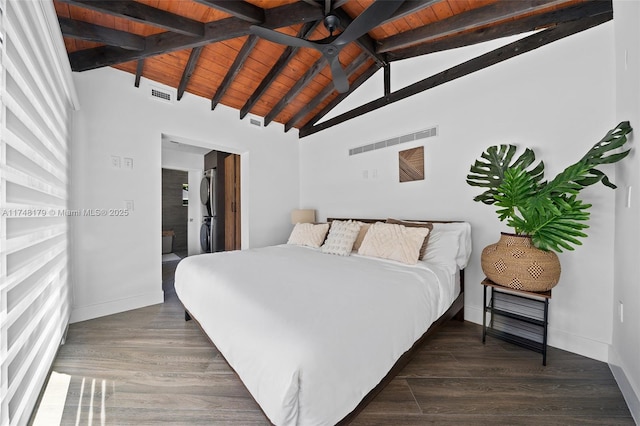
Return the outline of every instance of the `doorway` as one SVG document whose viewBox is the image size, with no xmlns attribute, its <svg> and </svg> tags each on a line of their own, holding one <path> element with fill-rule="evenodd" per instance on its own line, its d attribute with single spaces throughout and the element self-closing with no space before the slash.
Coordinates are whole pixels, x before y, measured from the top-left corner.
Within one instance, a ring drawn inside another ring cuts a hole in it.
<svg viewBox="0 0 640 426">
<path fill-rule="evenodd" d="M 189 179 L 188 172 L 163 168 L 162 171 L 162 234 L 163 240 L 162 247 L 163 261 L 172 260 L 178 260 L 188 255 L 188 224 L 189 216 L 188 212 L 189 200 Z"/>
</svg>

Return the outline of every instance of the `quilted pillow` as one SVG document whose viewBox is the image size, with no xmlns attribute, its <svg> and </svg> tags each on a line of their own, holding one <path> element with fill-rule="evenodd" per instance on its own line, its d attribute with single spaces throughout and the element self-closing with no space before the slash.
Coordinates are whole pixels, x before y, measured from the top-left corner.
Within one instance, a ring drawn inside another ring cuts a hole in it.
<svg viewBox="0 0 640 426">
<path fill-rule="evenodd" d="M 427 251 L 427 248 L 430 236 L 433 229 L 433 224 L 428 222 L 418 222 L 404 221 L 395 219 L 387 218 L 386 223 L 402 225 L 409 227 L 421 227 L 429 229 L 429 232 L 425 238 L 421 247 L 419 256 L 419 260 L 423 260 Z"/>
<path fill-rule="evenodd" d="M 407 264 L 416 264 L 418 260 L 421 247 L 425 239 L 429 232 L 429 228 L 417 227 L 406 227 L 401 225 L 378 222 L 371 226 L 365 236 L 358 253 L 362 255 L 376 257 L 393 260 Z"/>
<path fill-rule="evenodd" d="M 334 220 L 331 224 L 327 238 L 325 242 L 322 246 L 322 252 L 330 254 L 342 255 L 344 256 L 349 255 L 352 250 L 355 241 L 360 231 L 360 224 L 354 220 L 344 221 Z"/>
<path fill-rule="evenodd" d="M 329 223 L 322 224 L 302 223 L 297 223 L 293 229 L 287 242 L 287 244 L 292 244 L 317 248 L 321 246 L 329 228 Z"/>
</svg>

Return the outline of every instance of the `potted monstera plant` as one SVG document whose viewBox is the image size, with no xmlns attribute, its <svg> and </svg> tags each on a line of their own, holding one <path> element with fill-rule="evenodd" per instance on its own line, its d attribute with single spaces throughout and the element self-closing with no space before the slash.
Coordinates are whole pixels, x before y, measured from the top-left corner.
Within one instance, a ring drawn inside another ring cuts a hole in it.
<svg viewBox="0 0 640 426">
<path fill-rule="evenodd" d="M 530 291 L 546 291 L 557 285 L 560 275 L 560 264 L 556 252 L 574 249 L 574 245 L 582 245 L 580 239 L 587 236 L 584 231 L 588 226 L 590 204 L 585 203 L 578 197 L 580 190 L 601 181 L 606 187 L 617 188 L 597 166 L 614 163 L 626 157 L 630 151 L 622 148 L 627 141 L 627 134 L 633 130 L 627 120 L 611 130 L 578 161 L 567 168 L 550 181 L 544 180 L 544 162 L 536 162 L 535 153 L 528 148 L 514 160 L 517 150 L 515 145 L 490 146 L 471 167 L 466 181 L 470 185 L 487 189 L 473 199 L 474 201 L 497 206 L 498 219 L 514 229 L 514 233 L 502 233 L 500 241 L 485 248 L 481 256 L 482 269 L 486 276 L 496 283 L 508 287 Z"/>
</svg>

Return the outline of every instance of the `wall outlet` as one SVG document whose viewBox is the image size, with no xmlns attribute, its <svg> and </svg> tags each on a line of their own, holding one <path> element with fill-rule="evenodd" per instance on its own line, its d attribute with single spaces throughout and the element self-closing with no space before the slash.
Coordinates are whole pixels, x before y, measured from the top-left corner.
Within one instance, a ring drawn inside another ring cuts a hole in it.
<svg viewBox="0 0 640 426">
<path fill-rule="evenodd" d="M 111 167 L 115 169 L 117 169 L 121 168 L 121 157 L 119 156 L 111 156 Z"/>
<path fill-rule="evenodd" d="M 125 200 L 125 206 L 126 210 L 130 212 L 134 211 L 134 201 L 132 200 Z"/>
</svg>

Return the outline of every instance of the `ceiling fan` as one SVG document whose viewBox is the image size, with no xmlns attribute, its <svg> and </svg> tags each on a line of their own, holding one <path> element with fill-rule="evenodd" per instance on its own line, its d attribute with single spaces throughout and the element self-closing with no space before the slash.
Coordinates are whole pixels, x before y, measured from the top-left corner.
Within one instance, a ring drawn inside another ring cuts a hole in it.
<svg viewBox="0 0 640 426">
<path fill-rule="evenodd" d="M 340 23 L 339 17 L 331 12 L 331 0 L 325 0 L 325 17 L 323 22 L 330 35 L 324 39 L 312 41 L 292 36 L 256 25 L 252 25 L 250 29 L 253 34 L 276 43 L 299 47 L 313 48 L 321 52 L 329 63 L 335 87 L 340 94 L 349 91 L 349 84 L 347 76 L 340 63 L 338 56 L 343 47 L 357 39 L 382 23 L 396 11 L 404 1 L 392 0 L 377 0 L 359 15 L 339 34 L 333 35 L 334 31 L 339 27 Z"/>
</svg>

